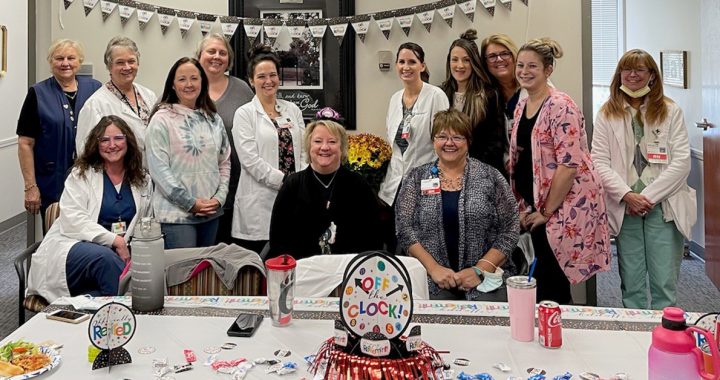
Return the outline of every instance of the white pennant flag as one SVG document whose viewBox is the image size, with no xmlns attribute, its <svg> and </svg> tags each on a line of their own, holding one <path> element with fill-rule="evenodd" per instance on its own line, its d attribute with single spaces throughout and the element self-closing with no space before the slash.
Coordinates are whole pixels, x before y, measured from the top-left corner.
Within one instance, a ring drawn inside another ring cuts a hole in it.
<svg viewBox="0 0 720 380">
<path fill-rule="evenodd" d="M 359 15 L 351 17 L 351 24 L 361 42 L 364 43 L 367 34 L 369 29 L 370 21 L 370 15 Z"/>
<path fill-rule="evenodd" d="M 468 18 L 472 21 L 474 21 L 474 16 L 476 9 L 477 0 L 472 0 L 463 2 L 457 4 L 458 6 Z"/>
<path fill-rule="evenodd" d="M 320 45 L 327 29 L 327 22 L 323 19 L 311 19 L 307 21 L 310 32 L 316 45 Z"/>
<path fill-rule="evenodd" d="M 229 38 L 233 37 L 241 20 L 239 17 L 233 16 L 220 16 L 221 28 L 223 35 Z M 258 35 L 256 33 L 255 37 Z"/>
<path fill-rule="evenodd" d="M 304 20 L 300 19 L 288 19 L 286 22 L 286 27 L 290 36 L 293 40 L 297 40 L 303 37 L 306 28 Z"/>
<path fill-rule="evenodd" d="M 509 10 L 512 10 L 512 0 L 499 0 L 502 5 Z"/>
<path fill-rule="evenodd" d="M 121 19 L 121 23 L 123 27 L 132 16 L 136 9 L 133 1 L 127 0 L 120 0 L 118 5 L 118 9 Z"/>
<path fill-rule="evenodd" d="M 117 6 L 117 0 L 113 1 L 109 0 L 101 0 L 100 5 L 101 3 L 101 9 L 102 13 L 103 21 L 106 21 L 107 19 L 112 13 Z"/>
<path fill-rule="evenodd" d="M 213 15 L 200 13 L 196 15 L 201 33 L 204 37 L 208 33 L 209 33 L 213 25 L 217 18 L 217 16 Z"/>
<path fill-rule="evenodd" d="M 99 1 L 100 0 L 83 0 L 84 5 L 85 15 L 88 16 L 89 14 L 95 7 Z"/>
<path fill-rule="evenodd" d="M 441 8 L 437 8 L 437 11 L 450 27 L 452 27 L 453 20 L 455 12 L 455 2 L 451 0 L 440 1 Z"/>
<path fill-rule="evenodd" d="M 409 32 L 411 28 L 413 22 L 414 14 L 410 14 L 408 15 L 397 16 L 396 18 L 400 26 L 406 35 L 407 36 L 409 36 Z"/>
<path fill-rule="evenodd" d="M 150 5 L 142 3 L 138 3 L 137 14 L 140 30 L 142 31 L 155 13 L 155 8 Z"/>
<path fill-rule="evenodd" d="M 435 13 L 435 9 L 434 4 L 424 4 L 426 5 L 419 6 L 416 11 L 417 11 L 416 15 L 421 23 L 426 29 L 429 33 L 431 31 L 432 21 L 433 23 Z"/>
<path fill-rule="evenodd" d="M 195 15 L 193 12 L 185 11 L 177 11 L 177 18 L 179 27 L 181 31 L 182 38 L 186 38 L 185 37 L 189 29 L 191 28 L 195 21 Z"/>
<path fill-rule="evenodd" d="M 283 26 L 283 21 L 280 19 L 264 19 L 263 22 L 263 27 L 265 34 L 267 37 L 269 42 L 267 45 L 274 46 L 275 42 L 281 31 Z"/>
<path fill-rule="evenodd" d="M 331 31 L 338 41 L 339 45 L 341 45 L 346 33 L 348 26 L 348 20 L 343 17 L 337 17 L 329 20 L 328 23 Z"/>
<path fill-rule="evenodd" d="M 159 23 L 160 23 L 162 34 L 164 35 L 175 18 L 175 10 L 170 8 L 163 7 L 159 7 L 157 11 Z"/>
<path fill-rule="evenodd" d="M 64 0 L 64 8 L 67 10 L 69 6 L 73 3 L 74 0 Z"/>
<path fill-rule="evenodd" d="M 481 1 L 483 6 L 488 12 L 491 16 L 494 16 L 496 4 L 496 0 L 479 0 Z"/>
<path fill-rule="evenodd" d="M 374 18 L 377 25 L 387 39 L 385 40 L 389 39 L 395 17 L 389 12 L 380 12 L 375 15 Z"/>
<path fill-rule="evenodd" d="M 244 19 L 243 25 L 245 33 L 249 40 L 251 44 L 256 40 L 259 34 L 262 29 L 262 19 L 252 18 L 254 19 Z M 221 23 L 223 19 L 221 16 Z"/>
</svg>

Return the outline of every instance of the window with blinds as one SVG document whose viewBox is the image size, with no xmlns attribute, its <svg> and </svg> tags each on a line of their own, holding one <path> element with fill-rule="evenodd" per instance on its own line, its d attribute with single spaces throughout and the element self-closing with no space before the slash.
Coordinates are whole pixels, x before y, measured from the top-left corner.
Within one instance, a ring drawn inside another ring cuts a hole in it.
<svg viewBox="0 0 720 380">
<path fill-rule="evenodd" d="M 597 114 L 600 107 L 608 98 L 609 94 L 609 88 L 620 54 L 620 36 L 621 24 L 620 9 L 623 0 L 592 0 L 591 6 L 592 10 L 592 58 L 593 106 L 594 114 Z"/>
</svg>

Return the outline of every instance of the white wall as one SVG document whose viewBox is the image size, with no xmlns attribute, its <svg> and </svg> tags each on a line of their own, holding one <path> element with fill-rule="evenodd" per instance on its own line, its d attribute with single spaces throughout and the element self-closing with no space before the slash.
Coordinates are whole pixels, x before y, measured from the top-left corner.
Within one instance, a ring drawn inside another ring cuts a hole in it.
<svg viewBox="0 0 720 380">
<path fill-rule="evenodd" d="M 701 10 L 700 1 L 694 0 L 679 2 L 675 0 L 626 0 L 625 5 L 626 21 L 625 25 L 626 49 L 638 48 L 648 51 L 659 64 L 659 51 L 664 50 L 688 50 L 688 89 L 665 86 L 665 94 L 676 102 L 683 109 L 693 155 L 692 169 L 688 182 L 698 192 L 698 220 L 693 230 L 693 239 L 699 246 L 704 247 L 703 173 L 702 150 L 702 130 L 695 127 L 694 122 L 702 119 L 702 98 L 700 18 Z"/>
<path fill-rule="evenodd" d="M 394 57 L 399 45 L 407 41 L 417 42 L 426 52 L 426 62 L 430 71 L 432 84 L 439 85 L 445 78 L 445 62 L 450 43 L 469 27 L 476 28 L 480 40 L 490 34 L 500 32 L 508 34 L 519 46 L 528 39 L 547 36 L 557 40 L 566 53 L 560 60 L 551 79 L 557 87 L 566 92 L 582 107 L 581 0 L 554 0 L 530 1 L 527 8 L 520 0 L 513 0 L 511 12 L 498 3 L 493 18 L 479 3 L 473 23 L 457 8 L 452 29 L 437 13 L 429 34 L 416 18 L 408 37 L 395 22 L 389 41 L 375 25 L 371 25 L 364 44 L 356 37 L 357 60 L 356 64 L 357 86 L 357 119 L 358 130 L 386 136 L 385 117 L 390 96 L 402 87 L 394 67 L 388 72 L 379 72 L 377 52 L 383 50 L 391 51 Z M 428 0 L 356 0 L 356 15 L 428 3 Z"/>
<path fill-rule="evenodd" d="M 110 78 L 103 62 L 103 56 L 108 40 L 117 35 L 125 35 L 137 42 L 141 55 L 137 82 L 151 88 L 160 96 L 165 79 L 170 68 L 177 59 L 183 56 L 192 56 L 202 36 L 196 21 L 183 40 L 176 20 L 171 25 L 163 36 L 156 14 L 141 32 L 135 13 L 123 27 L 116 9 L 104 23 L 99 4 L 86 18 L 82 1 L 76 1 L 65 11 L 62 1 L 42 1 L 37 4 L 38 34 L 37 52 L 38 56 L 37 75 L 38 81 L 49 76 L 49 69 L 45 59 L 50 41 L 59 38 L 71 38 L 82 42 L 85 47 L 85 63 L 94 63 L 94 77 L 104 83 Z M 226 15 L 228 11 L 228 0 L 205 0 L 201 2 L 190 0 L 153 0 L 143 2 L 161 6 L 220 15 Z M 219 23 L 215 26 L 219 32 Z"/>
<path fill-rule="evenodd" d="M 16 129 L 18 116 L 28 85 L 28 52 L 28 3 L 24 1 L 4 1 L 0 15 L 0 23 L 8 28 L 8 73 L 0 79 L 0 143 L 0 156 L 2 179 L 0 183 L 0 210 L 0 221 L 4 221 L 23 212 L 23 183 L 18 164 L 17 153 Z"/>
</svg>

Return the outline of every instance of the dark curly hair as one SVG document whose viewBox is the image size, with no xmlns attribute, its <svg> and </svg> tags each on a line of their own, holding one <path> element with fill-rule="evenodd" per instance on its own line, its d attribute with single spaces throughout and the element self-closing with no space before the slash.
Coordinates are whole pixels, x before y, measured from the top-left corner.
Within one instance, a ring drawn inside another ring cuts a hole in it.
<svg viewBox="0 0 720 380">
<path fill-rule="evenodd" d="M 78 169 L 81 177 L 84 178 L 86 173 L 90 168 L 96 171 L 102 171 L 104 167 L 104 160 L 101 156 L 99 150 L 99 139 L 105 135 L 106 128 L 111 125 L 115 125 L 126 137 L 126 142 L 127 150 L 123 160 L 125 171 L 125 178 L 131 186 L 140 187 L 147 185 L 146 177 L 146 173 L 142 163 L 142 151 L 139 149 L 136 137 L 132 130 L 128 125 L 121 117 L 112 115 L 102 117 L 98 123 L 90 132 L 86 140 L 83 153 L 75 162 L 74 167 Z"/>
</svg>

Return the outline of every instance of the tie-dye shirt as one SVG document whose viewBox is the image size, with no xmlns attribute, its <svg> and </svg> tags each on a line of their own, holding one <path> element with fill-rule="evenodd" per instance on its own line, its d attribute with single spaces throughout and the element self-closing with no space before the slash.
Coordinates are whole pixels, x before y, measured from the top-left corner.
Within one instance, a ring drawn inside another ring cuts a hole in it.
<svg viewBox="0 0 720 380">
<path fill-rule="evenodd" d="M 217 114 L 207 115 L 204 111 L 191 109 L 178 104 L 162 106 L 153 116 L 146 131 L 145 146 L 149 170 L 156 187 L 157 194 L 153 201 L 155 218 L 162 223 L 200 223 L 221 215 L 222 208 L 218 209 L 218 213 L 210 216 L 198 217 L 188 211 L 194 206 L 196 198 L 216 199 L 223 205 L 227 196 L 230 174 L 230 145 L 222 120 Z"/>
</svg>

